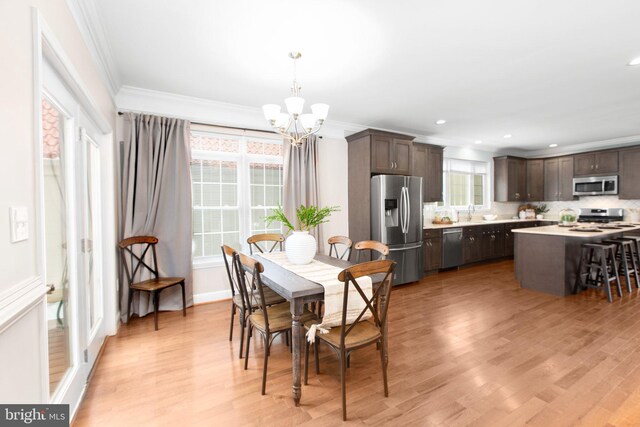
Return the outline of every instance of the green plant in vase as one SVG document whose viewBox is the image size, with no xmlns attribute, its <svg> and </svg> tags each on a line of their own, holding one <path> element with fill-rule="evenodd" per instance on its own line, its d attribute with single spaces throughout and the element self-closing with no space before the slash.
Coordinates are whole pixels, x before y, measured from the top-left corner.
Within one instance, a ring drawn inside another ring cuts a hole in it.
<svg viewBox="0 0 640 427">
<path fill-rule="evenodd" d="M 534 206 L 534 211 L 536 215 L 536 218 L 541 219 L 542 219 L 544 214 L 550 211 L 546 204 L 543 203 L 536 206 Z"/>
<path fill-rule="evenodd" d="M 293 264 L 307 264 L 311 262 L 317 251 L 317 244 L 316 239 L 308 232 L 322 224 L 328 222 L 328 219 L 333 212 L 339 211 L 339 207 L 335 206 L 325 207 L 321 208 L 315 205 L 302 205 L 296 209 L 296 228 L 286 214 L 281 206 L 274 209 L 271 214 L 264 218 L 268 226 L 275 222 L 281 222 L 290 234 L 285 241 L 285 252 L 289 260 Z"/>
</svg>

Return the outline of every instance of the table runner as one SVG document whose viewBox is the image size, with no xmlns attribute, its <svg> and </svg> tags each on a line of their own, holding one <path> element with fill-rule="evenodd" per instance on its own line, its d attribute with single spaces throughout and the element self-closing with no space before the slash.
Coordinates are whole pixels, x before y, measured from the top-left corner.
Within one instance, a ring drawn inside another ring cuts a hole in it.
<svg viewBox="0 0 640 427">
<path fill-rule="evenodd" d="M 313 325 L 306 334 L 309 342 L 314 343 L 316 331 L 322 334 L 328 333 L 331 327 L 340 326 L 342 321 L 342 308 L 344 295 L 344 283 L 338 280 L 338 275 L 344 269 L 314 260 L 309 264 L 299 265 L 290 263 L 284 252 L 258 254 L 262 257 L 306 279 L 319 284 L 324 287 L 324 314 L 321 324 Z M 349 286 L 347 325 L 352 323 L 367 305 L 354 286 Z M 368 276 L 362 276 L 356 280 L 366 297 L 370 299 L 372 295 L 372 279 Z M 367 310 L 360 320 L 364 320 L 372 316 L 371 310 Z"/>
</svg>

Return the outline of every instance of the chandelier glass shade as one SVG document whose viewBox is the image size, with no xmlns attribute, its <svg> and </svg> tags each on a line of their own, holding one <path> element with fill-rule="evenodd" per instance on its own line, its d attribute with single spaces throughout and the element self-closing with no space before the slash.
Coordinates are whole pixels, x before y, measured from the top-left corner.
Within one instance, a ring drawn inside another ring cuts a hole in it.
<svg viewBox="0 0 640 427">
<path fill-rule="evenodd" d="M 293 145 L 299 147 L 305 141 L 307 137 L 318 132 L 328 115 L 329 105 L 321 103 L 317 103 L 310 106 L 311 113 L 303 113 L 305 101 L 300 95 L 301 88 L 297 81 L 296 72 L 296 62 L 302 55 L 298 52 L 290 52 L 289 57 L 294 61 L 294 73 L 293 84 L 291 90 L 291 96 L 285 99 L 286 112 L 282 112 L 281 106 L 277 104 L 267 104 L 262 107 L 264 115 L 266 119 L 275 132 L 281 135 Z"/>
</svg>

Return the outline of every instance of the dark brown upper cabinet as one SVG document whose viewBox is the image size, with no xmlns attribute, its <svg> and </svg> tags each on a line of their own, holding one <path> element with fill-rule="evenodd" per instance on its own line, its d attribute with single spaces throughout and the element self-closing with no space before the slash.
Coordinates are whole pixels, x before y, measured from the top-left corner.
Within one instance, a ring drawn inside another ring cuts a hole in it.
<svg viewBox="0 0 640 427">
<path fill-rule="evenodd" d="M 414 143 L 412 156 L 413 164 L 411 175 L 418 176 L 423 178 L 423 202 L 435 202 L 442 201 L 443 153 L 442 147 L 418 143 Z"/>
<path fill-rule="evenodd" d="M 517 202 L 526 200 L 527 178 L 526 168 L 527 164 L 526 159 L 508 156 L 504 156 L 494 158 L 494 200 L 498 202 Z"/>
<path fill-rule="evenodd" d="M 370 225 L 370 182 L 372 175 L 381 174 L 389 174 L 410 175 L 412 167 L 412 143 L 413 137 L 409 136 L 371 129 L 367 129 L 347 137 L 348 161 L 348 199 L 349 237 L 355 242 L 370 239 L 371 234 Z"/>
<path fill-rule="evenodd" d="M 605 151 L 601 152 L 593 152 L 575 155 L 574 158 L 574 176 L 585 176 L 607 174 L 616 174 L 619 168 L 618 151 Z"/>
<path fill-rule="evenodd" d="M 544 160 L 540 159 L 526 161 L 526 186 L 527 190 L 526 199 L 528 201 L 540 201 L 544 200 Z"/>
<path fill-rule="evenodd" d="M 371 136 L 371 169 L 372 173 L 383 174 L 389 174 L 410 175 L 412 166 L 412 137 L 384 132 L 375 131 Z"/>
<path fill-rule="evenodd" d="M 569 201 L 574 199 L 573 194 L 573 184 L 572 186 L 574 167 L 574 159 L 571 155 L 564 157 L 557 157 L 544 160 L 544 201 Z"/>
<path fill-rule="evenodd" d="M 640 199 L 640 147 L 635 147 L 630 149 L 620 151 L 620 165 L 619 188 L 619 199 Z"/>
</svg>

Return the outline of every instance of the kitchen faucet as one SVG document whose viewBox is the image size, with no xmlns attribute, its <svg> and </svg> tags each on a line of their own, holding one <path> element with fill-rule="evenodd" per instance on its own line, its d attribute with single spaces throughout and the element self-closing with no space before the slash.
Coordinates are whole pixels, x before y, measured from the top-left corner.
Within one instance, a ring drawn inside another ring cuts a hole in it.
<svg viewBox="0 0 640 427">
<path fill-rule="evenodd" d="M 468 222 L 471 222 L 472 220 L 472 214 L 476 213 L 475 212 L 475 206 L 472 204 L 469 205 L 468 216 Z"/>
</svg>

